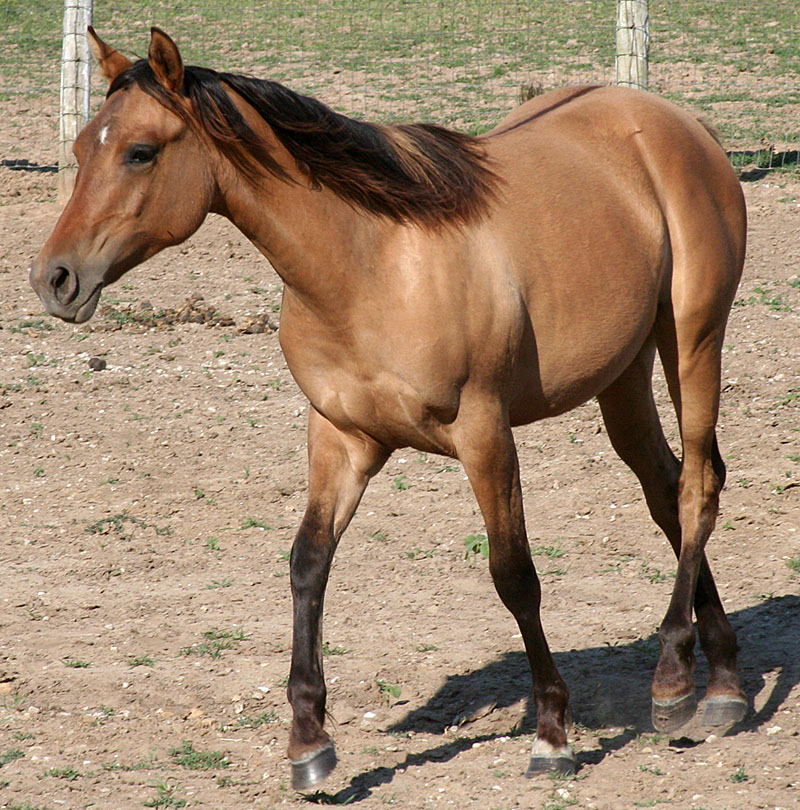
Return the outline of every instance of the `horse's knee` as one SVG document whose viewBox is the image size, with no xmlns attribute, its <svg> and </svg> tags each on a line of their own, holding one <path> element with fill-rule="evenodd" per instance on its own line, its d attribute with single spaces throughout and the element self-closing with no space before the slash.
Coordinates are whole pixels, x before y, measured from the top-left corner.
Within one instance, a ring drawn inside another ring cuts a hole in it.
<svg viewBox="0 0 800 810">
<path fill-rule="evenodd" d="M 332 535 L 316 522 L 304 520 L 295 538 L 290 555 L 290 579 L 293 590 L 297 593 L 310 589 L 314 589 L 325 585 L 335 548 L 335 544 Z"/>
<path fill-rule="evenodd" d="M 698 532 L 706 537 L 713 529 L 719 509 L 719 496 L 725 481 L 725 467 L 718 453 L 707 458 L 701 463 L 690 468 L 684 467 L 680 477 L 678 502 L 684 541 Z M 696 529 L 687 533 L 686 528 L 696 521 Z"/>
<path fill-rule="evenodd" d="M 515 615 L 526 609 L 538 611 L 541 599 L 541 586 L 533 564 L 529 556 L 521 555 L 516 559 L 505 557 L 498 559 L 498 556 L 490 556 L 490 571 L 496 591 L 507 608 Z"/>
</svg>

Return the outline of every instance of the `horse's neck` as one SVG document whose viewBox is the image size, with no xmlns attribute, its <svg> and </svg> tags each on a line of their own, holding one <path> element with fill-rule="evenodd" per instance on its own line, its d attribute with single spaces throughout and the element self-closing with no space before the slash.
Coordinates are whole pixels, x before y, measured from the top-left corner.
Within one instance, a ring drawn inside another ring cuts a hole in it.
<svg viewBox="0 0 800 810">
<path fill-rule="evenodd" d="M 287 286 L 310 305 L 325 306 L 325 299 L 332 295 L 341 297 L 345 287 L 352 289 L 360 269 L 370 264 L 384 232 L 391 225 L 384 220 L 358 212 L 328 189 L 313 189 L 292 163 L 286 161 L 289 172 L 295 182 L 289 182 L 265 175 L 258 187 L 236 173 L 229 162 L 218 177 L 220 196 L 215 210 L 228 218 L 268 259 Z"/>
<path fill-rule="evenodd" d="M 228 88 L 229 94 L 250 127 L 270 145 L 270 152 L 292 181 L 281 180 L 265 172 L 258 186 L 243 177 L 229 161 L 221 161 L 215 170 L 220 197 L 215 209 L 233 222 L 270 261 L 287 286 L 310 304 L 331 294 L 341 294 L 343 278 L 370 261 L 371 245 L 381 239 L 377 234 L 387 224 L 358 212 L 329 190 L 311 188 L 308 179 L 297 167 L 295 161 L 261 117 L 234 91 Z"/>
</svg>

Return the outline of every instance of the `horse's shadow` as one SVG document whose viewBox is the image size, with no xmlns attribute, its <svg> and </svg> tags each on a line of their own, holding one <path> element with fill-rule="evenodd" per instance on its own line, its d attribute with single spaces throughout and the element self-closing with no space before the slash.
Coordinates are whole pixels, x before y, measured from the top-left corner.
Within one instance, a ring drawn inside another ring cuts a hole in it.
<svg viewBox="0 0 800 810">
<path fill-rule="evenodd" d="M 657 635 L 625 645 L 595 647 L 554 654 L 554 658 L 571 691 L 571 705 L 575 721 L 590 729 L 615 727 L 616 736 L 599 739 L 599 749 L 578 754 L 579 765 L 596 764 L 643 732 L 651 729 L 649 687 L 658 652 Z M 762 693 L 766 673 L 778 673 L 766 701 L 733 731 L 753 729 L 769 721 L 800 681 L 800 596 L 790 595 L 768 599 L 758 605 L 728 614 L 740 640 L 739 668 L 745 692 L 751 696 Z M 526 657 L 521 653 L 509 653 L 470 674 L 451 676 L 429 701 L 386 730 L 390 733 L 443 733 L 465 709 L 474 716 L 491 707 L 504 708 L 525 700 L 524 718 L 514 732 L 533 733 L 536 725 L 535 708 L 530 697 L 530 676 Z M 367 798 L 375 787 L 392 781 L 396 772 L 435 761 L 447 761 L 481 741 L 509 734 L 508 728 L 496 734 L 445 736 L 445 741 L 422 752 L 410 755 L 395 767 L 379 767 L 355 777 L 347 788 L 326 799 L 338 803 L 351 803 Z M 699 690 L 707 679 L 707 666 L 699 654 L 696 678 Z"/>
</svg>

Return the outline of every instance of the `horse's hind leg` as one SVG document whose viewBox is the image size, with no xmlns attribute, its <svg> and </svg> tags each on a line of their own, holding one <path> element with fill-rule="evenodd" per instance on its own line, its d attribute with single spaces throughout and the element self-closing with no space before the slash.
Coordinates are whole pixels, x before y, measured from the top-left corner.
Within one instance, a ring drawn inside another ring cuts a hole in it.
<svg viewBox="0 0 800 810">
<path fill-rule="evenodd" d="M 617 381 L 598 397 L 610 439 L 616 451 L 638 477 L 653 519 L 665 534 L 678 558 L 681 551 L 681 525 L 679 517 L 679 486 L 681 466 L 666 442 L 652 395 L 651 380 L 654 349 L 651 341 Z M 709 662 L 710 678 L 707 694 L 701 708 L 700 719 L 703 724 L 714 728 L 730 725 L 731 714 L 740 714 L 743 698 L 736 673 L 736 636 L 725 615 L 707 560 L 703 553 L 693 600 L 701 644 Z M 673 694 L 664 701 L 657 698 L 654 704 L 654 723 L 658 729 L 669 733 L 682 726 L 695 714 L 694 683 L 682 681 L 683 694 Z M 721 480 L 724 476 L 724 469 L 715 444 L 712 464 Z M 689 676 L 693 660 L 689 649 Z"/>
<path fill-rule="evenodd" d="M 680 657 L 685 633 L 684 604 L 696 585 L 703 600 L 697 608 L 698 627 L 702 644 L 709 663 L 709 686 L 698 717 L 699 725 L 721 732 L 743 719 L 747 711 L 748 702 L 740 684 L 736 668 L 737 644 L 735 633 L 725 615 L 704 555 L 705 544 L 716 522 L 720 493 L 727 473 L 719 451 L 715 430 L 719 407 L 722 345 L 725 321 L 720 312 L 727 298 L 732 301 L 734 290 L 719 286 L 713 303 L 708 298 L 715 295 L 713 278 L 702 279 L 703 290 L 686 296 L 694 305 L 694 310 L 670 318 L 662 317 L 657 324 L 658 347 L 680 428 L 683 458 L 678 486 L 678 496 L 681 539 L 677 574 L 671 602 L 661 628 L 661 657 L 653 683 L 654 721 L 670 731 L 671 706 L 670 683 Z"/>
<path fill-rule="evenodd" d="M 539 614 L 541 589 L 532 560 L 525 527 L 517 455 L 511 431 L 501 412 L 493 413 L 493 407 L 480 405 L 475 420 L 468 420 L 469 433 L 456 443 L 459 460 L 463 463 L 483 516 L 490 545 L 490 570 L 497 592 L 518 623 L 525 645 L 533 677 L 533 690 L 537 711 L 537 732 L 527 773 L 528 777 L 547 772 L 574 774 L 576 758 L 567 744 L 565 720 L 568 702 L 568 690 L 556 667 L 546 641 Z"/>
<path fill-rule="evenodd" d="M 307 790 L 325 779 L 337 764 L 332 739 L 324 730 L 326 692 L 322 661 L 322 616 L 324 595 L 331 563 L 337 543 L 352 517 L 369 480 L 382 466 L 389 454 L 370 440 L 352 437 L 340 431 L 312 408 L 309 420 L 309 495 L 307 508 L 292 549 L 290 569 L 294 611 L 292 661 L 287 693 L 294 712 L 288 752 L 292 765 L 292 785 L 297 790 Z"/>
</svg>

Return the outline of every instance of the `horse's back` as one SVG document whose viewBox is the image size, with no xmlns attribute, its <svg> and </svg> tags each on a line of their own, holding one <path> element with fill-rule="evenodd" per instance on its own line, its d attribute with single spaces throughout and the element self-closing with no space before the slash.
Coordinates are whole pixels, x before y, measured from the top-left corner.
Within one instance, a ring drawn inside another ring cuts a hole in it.
<svg viewBox="0 0 800 810">
<path fill-rule="evenodd" d="M 549 206 L 560 197 L 589 185 L 597 190 L 599 205 L 607 197 L 621 194 L 631 207 L 657 207 L 668 223 L 678 225 L 681 216 L 697 222 L 706 201 L 712 204 L 706 214 L 718 219 L 741 240 L 745 226 L 744 202 L 740 184 L 713 130 L 692 114 L 655 95 L 627 88 L 596 86 L 581 86 L 557 90 L 538 96 L 512 111 L 486 138 L 487 149 L 506 170 L 505 177 L 513 193 L 517 186 L 529 194 L 532 190 Z"/>
</svg>

